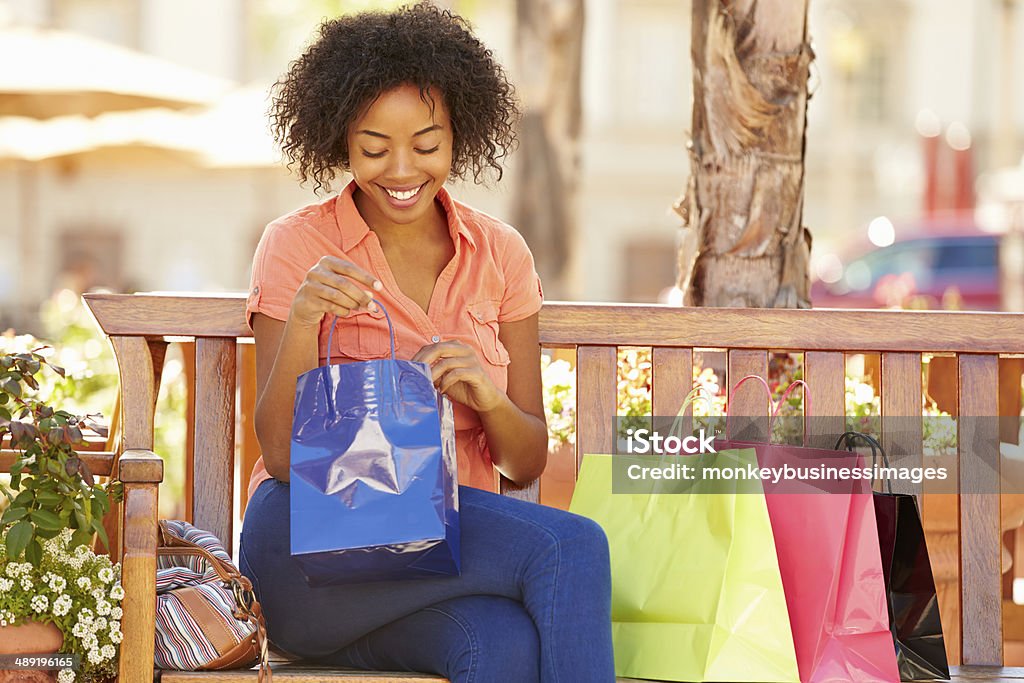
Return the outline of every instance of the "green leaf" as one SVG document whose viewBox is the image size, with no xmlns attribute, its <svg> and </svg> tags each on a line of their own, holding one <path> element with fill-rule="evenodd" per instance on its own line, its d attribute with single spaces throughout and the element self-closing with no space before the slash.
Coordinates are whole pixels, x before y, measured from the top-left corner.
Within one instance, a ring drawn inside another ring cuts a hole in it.
<svg viewBox="0 0 1024 683">
<path fill-rule="evenodd" d="M 83 513 L 76 509 L 74 513 L 75 520 L 76 520 L 78 529 L 87 529 L 89 526 L 89 522 Z"/>
<path fill-rule="evenodd" d="M 28 510 L 23 507 L 9 507 L 0 518 L 0 524 L 7 524 L 22 519 L 28 514 Z"/>
<path fill-rule="evenodd" d="M 29 514 L 31 518 L 39 527 L 44 529 L 59 530 L 63 528 L 63 522 L 56 514 L 48 510 L 40 509 L 35 510 L 31 510 Z"/>
<path fill-rule="evenodd" d="M 28 562 L 37 567 L 41 564 L 43 553 L 42 545 L 37 537 L 28 544 L 25 550 L 25 555 Z"/>
<path fill-rule="evenodd" d="M 109 548 L 109 541 L 106 532 L 100 519 L 93 519 L 92 527 L 98 535 L 105 547 Z"/>
<path fill-rule="evenodd" d="M 60 530 L 52 530 L 37 528 L 36 537 L 42 539 L 47 540 L 55 537 L 60 534 Z"/>
<path fill-rule="evenodd" d="M 26 490 L 22 490 L 15 498 L 13 502 L 15 506 L 27 507 L 30 505 L 34 498 L 32 491 Z"/>
<path fill-rule="evenodd" d="M 50 490 L 37 490 L 35 498 L 40 504 L 49 508 L 57 505 L 63 500 L 63 496 Z"/>
<path fill-rule="evenodd" d="M 70 545 L 71 548 L 81 545 L 88 545 L 91 541 L 94 532 L 88 528 L 79 528 L 73 533 Z"/>
<path fill-rule="evenodd" d="M 18 521 L 8 532 L 6 539 L 6 549 L 8 558 L 13 559 L 18 558 L 28 545 L 34 534 L 34 528 L 32 524 L 26 520 Z"/>
</svg>

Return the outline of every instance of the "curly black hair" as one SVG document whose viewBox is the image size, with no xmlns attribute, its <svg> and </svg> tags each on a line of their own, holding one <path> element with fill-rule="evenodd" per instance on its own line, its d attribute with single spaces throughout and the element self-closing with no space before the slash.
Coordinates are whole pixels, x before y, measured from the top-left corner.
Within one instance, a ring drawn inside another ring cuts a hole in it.
<svg viewBox="0 0 1024 683">
<path fill-rule="evenodd" d="M 324 21 L 317 38 L 274 85 L 269 116 L 274 137 L 302 182 L 315 181 L 315 190 L 328 189 L 337 172 L 350 170 L 347 128 L 383 93 L 402 84 L 414 84 L 423 94 L 439 92 L 450 114 L 453 134 L 452 178 L 472 178 L 478 183 L 489 168 L 501 179 L 501 160 L 514 149 L 519 112 L 513 87 L 491 52 L 473 34 L 466 20 L 425 1 L 389 12 L 365 12 Z"/>
</svg>

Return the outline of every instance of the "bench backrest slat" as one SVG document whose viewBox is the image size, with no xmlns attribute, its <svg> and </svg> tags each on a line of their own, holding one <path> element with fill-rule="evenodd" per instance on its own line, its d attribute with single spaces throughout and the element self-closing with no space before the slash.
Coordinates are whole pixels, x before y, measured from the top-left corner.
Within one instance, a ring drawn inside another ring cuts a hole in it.
<svg viewBox="0 0 1024 683">
<path fill-rule="evenodd" d="M 959 459 L 960 495 L 960 521 L 961 599 L 962 613 L 967 623 L 984 624 L 984 628 L 963 629 L 962 660 L 964 664 L 1000 665 L 1002 661 L 1001 559 L 1002 555 L 1000 507 L 999 486 L 999 445 L 994 416 L 998 415 L 998 356 L 963 354 L 959 356 L 959 411 L 961 418 L 958 428 L 961 455 Z M 971 456 L 962 457 L 966 446 Z"/>
<path fill-rule="evenodd" d="M 613 419 L 616 414 L 617 398 L 617 352 L 614 346 L 578 346 L 577 354 L 577 472 L 581 463 L 582 453 L 606 454 L 614 452 L 615 437 Z"/>
<path fill-rule="evenodd" d="M 838 352 L 818 352 L 812 351 L 804 354 L 804 379 L 810 387 L 810 412 L 805 407 L 804 414 L 812 418 L 807 422 L 808 446 L 820 448 L 834 448 L 836 435 L 845 431 L 845 354 Z"/>
<path fill-rule="evenodd" d="M 232 499 L 234 488 L 234 459 L 221 457 L 221 453 L 234 453 L 235 426 L 236 344 L 235 339 L 215 339 L 201 338 L 196 341 L 196 406 L 194 438 L 193 507 L 193 523 L 217 536 L 229 548 L 231 543 L 233 510 Z"/>
<path fill-rule="evenodd" d="M 693 357 L 691 348 L 679 348 L 653 347 L 652 352 L 652 414 L 658 416 L 671 416 L 677 414 L 685 398 L 691 390 L 693 382 Z M 687 434 L 692 430 L 692 419 L 693 409 L 690 405 L 686 410 L 680 433 Z"/>
<path fill-rule="evenodd" d="M 881 394 L 882 444 L 890 457 L 910 466 L 923 466 L 922 441 L 923 437 L 922 408 L 922 359 L 920 353 L 885 352 L 881 356 Z M 894 492 L 912 492 L 913 484 L 909 482 L 893 481 Z"/>
<path fill-rule="evenodd" d="M 745 376 L 756 375 L 763 378 L 768 376 L 768 352 L 761 349 L 730 349 L 728 353 L 725 391 L 728 397 L 728 412 L 732 415 L 732 419 L 727 420 L 728 436 L 734 438 L 738 436 L 748 440 L 766 441 L 768 432 L 769 398 L 761 383 L 753 380 L 746 381 L 737 391 L 736 386 Z"/>
</svg>

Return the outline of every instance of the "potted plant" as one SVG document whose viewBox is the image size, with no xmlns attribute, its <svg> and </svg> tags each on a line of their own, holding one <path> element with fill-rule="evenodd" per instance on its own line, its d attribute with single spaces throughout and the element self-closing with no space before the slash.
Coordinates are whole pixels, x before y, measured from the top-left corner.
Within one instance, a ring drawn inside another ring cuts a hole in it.
<svg viewBox="0 0 1024 683">
<path fill-rule="evenodd" d="M 7 505 L 0 517 L 0 653 L 13 646 L 26 653 L 45 645 L 47 637 L 59 641 L 58 652 L 81 657 L 77 671 L 63 669 L 57 677 L 58 682 L 103 680 L 116 674 L 123 589 L 120 584 L 120 566 L 93 552 L 91 545 L 95 536 L 108 543 L 101 519 L 110 508 L 111 498 L 120 496 L 116 485 L 100 485 L 74 447 L 84 443 L 83 429 L 100 430 L 90 419 L 53 408 L 38 397 L 39 377 L 45 368 L 62 376 L 64 370 L 52 364 L 37 349 L 31 352 L 0 355 L 0 443 L 7 439 L 17 455 L 11 470 L 9 488 L 2 488 Z M 49 631 L 39 642 L 32 640 Z"/>
</svg>

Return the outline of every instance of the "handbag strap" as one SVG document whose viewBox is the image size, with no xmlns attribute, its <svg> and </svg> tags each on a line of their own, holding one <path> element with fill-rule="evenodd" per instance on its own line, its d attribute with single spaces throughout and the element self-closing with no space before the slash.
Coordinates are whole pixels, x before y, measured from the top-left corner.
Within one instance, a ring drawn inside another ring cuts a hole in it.
<svg viewBox="0 0 1024 683">
<path fill-rule="evenodd" d="M 260 665 L 258 676 L 258 683 L 270 682 L 272 678 L 265 621 L 260 603 L 256 598 L 251 581 L 233 566 L 197 544 L 171 533 L 166 521 L 161 519 L 158 523 L 158 540 L 157 555 L 164 556 L 187 555 L 201 557 L 213 568 L 221 581 L 228 585 L 236 602 L 233 615 L 237 620 L 251 622 L 255 628 Z"/>
</svg>

